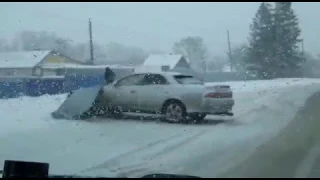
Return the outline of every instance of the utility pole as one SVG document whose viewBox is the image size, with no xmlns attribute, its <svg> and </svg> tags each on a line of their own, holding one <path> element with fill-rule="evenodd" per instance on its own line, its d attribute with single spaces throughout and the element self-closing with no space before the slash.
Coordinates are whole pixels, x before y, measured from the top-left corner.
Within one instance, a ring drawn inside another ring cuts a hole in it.
<svg viewBox="0 0 320 180">
<path fill-rule="evenodd" d="M 205 59 L 203 59 L 203 81 L 205 81 L 205 77 L 207 69 L 207 64 Z"/>
<path fill-rule="evenodd" d="M 304 39 L 302 39 L 301 41 L 302 51 L 303 56 L 304 54 Z"/>
<path fill-rule="evenodd" d="M 91 18 L 89 18 L 89 31 L 90 45 L 90 59 L 92 64 L 94 64 L 94 51 L 93 46 L 92 31 L 92 27 Z"/>
<path fill-rule="evenodd" d="M 230 43 L 229 30 L 227 30 L 227 34 L 228 48 L 229 54 L 230 68 L 231 73 L 233 70 L 233 63 L 232 56 L 231 47 Z"/>
<path fill-rule="evenodd" d="M 300 38 L 302 39 L 298 39 L 299 44 L 300 42 L 301 48 L 301 54 L 304 60 L 305 60 L 304 51 L 304 39 Z"/>
<path fill-rule="evenodd" d="M 303 60 L 306 61 L 304 51 L 304 39 L 301 39 L 301 48 L 302 52 Z"/>
</svg>

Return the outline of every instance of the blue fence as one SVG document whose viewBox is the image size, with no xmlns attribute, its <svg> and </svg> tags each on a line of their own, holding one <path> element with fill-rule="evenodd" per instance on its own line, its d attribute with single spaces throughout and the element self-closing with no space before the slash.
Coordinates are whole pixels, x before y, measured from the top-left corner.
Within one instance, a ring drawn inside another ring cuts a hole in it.
<svg viewBox="0 0 320 180">
<path fill-rule="evenodd" d="M 102 75 L 69 75 L 62 77 L 47 77 L 43 78 L 33 77 L 6 78 L 0 78 L 0 98 L 12 98 L 22 96 L 39 96 L 45 94 L 51 94 L 49 95 L 65 93 L 78 89 L 82 87 L 90 87 L 101 84 L 105 81 Z"/>
<path fill-rule="evenodd" d="M 22 80 L 24 79 L 11 79 L 5 80 L 1 79 L 0 84 L 0 98 L 10 98 L 17 97 L 23 95 L 25 95 L 26 85 L 26 83 Z"/>
<path fill-rule="evenodd" d="M 101 84 L 104 82 L 104 78 L 103 75 L 96 75 L 98 76 L 93 75 L 89 76 L 87 75 L 70 75 L 65 77 L 64 82 L 63 91 L 65 92 L 69 92 L 73 90 L 78 89 L 82 87 L 90 87 Z"/>
<path fill-rule="evenodd" d="M 103 84 L 104 78 L 103 74 L 71 74 L 66 76 L 60 77 L 49 77 L 41 78 L 37 77 L 3 78 L 0 77 L 0 98 L 10 98 L 22 96 L 39 96 L 45 94 L 51 94 L 49 95 L 65 93 L 78 89 L 82 87 L 90 87 Z M 205 77 L 205 82 L 210 82 L 237 81 L 246 79 L 249 80 L 254 80 L 254 78 L 249 78 L 243 73 L 207 73 Z M 119 71 L 119 77 L 122 77 L 125 73 Z"/>
</svg>

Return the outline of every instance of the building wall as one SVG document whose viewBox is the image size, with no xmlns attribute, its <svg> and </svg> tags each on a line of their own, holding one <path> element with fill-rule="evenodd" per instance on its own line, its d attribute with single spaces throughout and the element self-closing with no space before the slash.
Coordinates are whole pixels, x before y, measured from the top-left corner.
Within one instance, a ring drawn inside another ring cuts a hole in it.
<svg viewBox="0 0 320 180">
<path fill-rule="evenodd" d="M 75 75 L 77 74 L 91 76 L 104 76 L 105 68 L 83 68 L 79 69 L 75 68 L 74 69 L 70 68 L 66 68 L 68 69 L 65 69 L 65 75 Z M 120 79 L 133 73 L 134 72 L 134 68 L 110 68 L 115 72 L 116 76 L 116 80 Z"/>
<path fill-rule="evenodd" d="M 57 76 L 64 75 L 65 75 L 67 70 L 66 69 L 56 68 L 51 68 L 58 65 L 69 64 L 83 64 L 80 62 L 75 62 L 75 61 L 70 59 L 67 57 L 59 55 L 53 54 L 52 52 L 46 56 L 37 66 L 37 67 L 41 68 L 41 75 L 44 76 L 52 76 L 59 75 Z M 45 67 L 49 67 L 50 68 L 45 68 Z"/>
<path fill-rule="evenodd" d="M 62 74 L 58 72 L 60 71 L 59 70 L 53 69 L 42 69 L 42 74 L 40 75 L 45 76 L 54 76 L 58 75 L 58 76 Z"/>
<path fill-rule="evenodd" d="M 49 69 L 43 70 L 42 67 L 43 65 L 47 66 L 61 64 L 83 64 L 80 62 L 78 62 L 67 57 L 61 55 L 57 55 L 53 53 L 55 52 L 51 52 L 46 56 L 45 56 L 43 60 L 34 67 L 18 68 L 9 68 L 11 67 L 5 68 L 1 68 L 0 71 L 0 76 L 33 76 L 31 75 L 40 76 L 48 76 L 57 75 L 57 72 L 54 70 L 47 70 Z M 58 74 L 64 74 L 59 71 Z M 24 60 L 28 62 L 28 58 Z"/>
<path fill-rule="evenodd" d="M 76 75 L 93 76 L 104 76 L 105 68 L 106 67 L 91 67 L 89 65 L 86 69 L 86 67 L 76 68 L 42 68 L 43 74 L 43 76 L 51 76 L 55 75 L 60 76 L 72 76 Z M 111 67 L 111 68 L 116 74 L 116 79 L 118 79 L 131 74 L 134 72 L 134 68 L 115 68 Z"/>
<path fill-rule="evenodd" d="M 32 68 L 1 68 L 0 71 L 0 76 L 4 77 L 5 76 L 31 76 L 35 73 L 36 69 Z"/>
<path fill-rule="evenodd" d="M 78 63 L 64 56 L 56 55 L 55 55 L 52 53 L 51 53 L 47 55 L 42 62 L 40 62 L 37 66 L 49 65 L 53 64 L 51 65 L 62 64 L 80 64 L 80 62 Z"/>
</svg>

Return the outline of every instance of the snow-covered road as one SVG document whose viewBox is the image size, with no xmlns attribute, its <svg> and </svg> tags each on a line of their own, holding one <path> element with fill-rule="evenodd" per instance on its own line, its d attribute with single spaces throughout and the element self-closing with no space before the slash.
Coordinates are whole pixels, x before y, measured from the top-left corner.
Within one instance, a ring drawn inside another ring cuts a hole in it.
<svg viewBox="0 0 320 180">
<path fill-rule="evenodd" d="M 53 120 L 49 114 L 56 109 L 67 95 L 45 96 L 36 98 L 25 97 L 0 101 L 0 168 L 5 159 L 13 159 L 50 162 L 50 173 L 68 174 L 72 173 L 105 176 L 130 176 L 135 177 L 152 172 L 175 173 L 181 173 L 206 177 L 213 177 L 227 170 L 249 156 L 257 147 L 273 136 L 292 119 L 298 109 L 304 105 L 304 101 L 313 93 L 320 90 L 320 80 L 314 79 L 278 79 L 265 81 L 227 82 L 233 90 L 236 104 L 234 109 L 235 117 L 229 117 L 209 116 L 205 124 L 170 124 L 152 121 L 149 117 L 142 121 L 132 117 L 123 120 L 103 119 L 96 119 L 91 122 L 81 121 Z"/>
</svg>

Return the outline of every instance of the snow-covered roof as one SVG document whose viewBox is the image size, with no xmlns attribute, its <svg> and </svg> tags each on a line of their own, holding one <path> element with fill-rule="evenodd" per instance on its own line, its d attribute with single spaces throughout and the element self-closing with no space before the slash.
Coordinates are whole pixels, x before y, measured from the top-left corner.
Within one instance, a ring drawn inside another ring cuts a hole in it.
<svg viewBox="0 0 320 180">
<path fill-rule="evenodd" d="M 51 51 L 47 50 L 48 51 L 31 51 L 11 52 L 1 52 L 0 55 L 0 68 L 31 68 L 35 66 L 45 58 Z"/>
<path fill-rule="evenodd" d="M 148 55 L 150 56 L 144 61 L 143 65 L 148 66 L 170 66 L 170 69 L 175 67 L 175 66 L 180 60 L 183 56 L 179 54 L 173 54 L 175 55 L 167 54 L 156 54 L 152 55 Z"/>
</svg>

